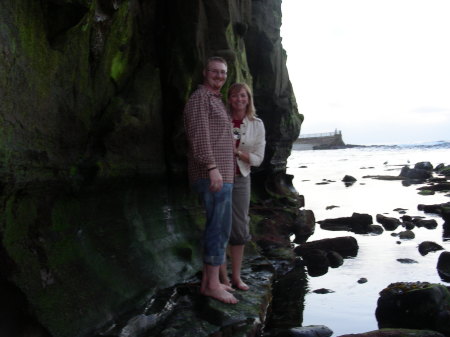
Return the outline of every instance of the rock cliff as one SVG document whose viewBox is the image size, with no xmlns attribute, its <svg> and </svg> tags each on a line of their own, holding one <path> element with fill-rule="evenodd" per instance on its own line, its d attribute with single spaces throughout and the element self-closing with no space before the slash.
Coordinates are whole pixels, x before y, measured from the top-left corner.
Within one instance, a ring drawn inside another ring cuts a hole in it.
<svg viewBox="0 0 450 337">
<path fill-rule="evenodd" d="M 267 132 L 267 146 L 264 163 L 254 174 L 261 186 L 259 198 L 294 193 L 285 171 L 292 144 L 299 134 L 302 117 L 298 112 L 286 67 L 286 55 L 280 42 L 281 0 L 178 0 L 168 1 L 146 0 L 2 0 L 0 4 L 0 186 L 1 190 L 0 235 L 0 293 L 17 304 L 0 303 L 0 311 L 9 313 L 0 323 L 0 329 L 7 320 L 14 330 L 26 316 L 54 336 L 86 336 L 139 303 L 143 303 L 157 291 L 192 277 L 200 269 L 199 237 L 203 220 L 201 209 L 190 192 L 187 183 L 184 131 L 182 125 L 182 111 L 187 98 L 201 80 L 202 63 L 210 55 L 221 55 L 229 61 L 229 77 L 226 87 L 236 81 L 245 81 L 253 86 L 258 115 L 264 120 Z"/>
</svg>

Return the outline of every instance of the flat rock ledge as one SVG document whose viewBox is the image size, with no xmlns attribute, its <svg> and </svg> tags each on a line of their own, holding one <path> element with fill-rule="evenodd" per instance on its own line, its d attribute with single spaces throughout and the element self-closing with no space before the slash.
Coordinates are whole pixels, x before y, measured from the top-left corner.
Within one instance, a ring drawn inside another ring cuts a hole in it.
<svg viewBox="0 0 450 337">
<path fill-rule="evenodd" d="M 185 336 L 183 337 L 222 336 L 256 336 L 261 333 L 271 298 L 271 286 L 275 271 L 274 267 L 270 261 L 254 252 L 245 257 L 243 264 L 242 277 L 251 288 L 247 291 L 236 290 L 233 295 L 240 300 L 237 305 L 225 304 L 200 294 L 200 275 L 182 284 L 160 291 L 148 301 L 145 307 L 122 318 L 120 322 L 112 322 L 109 326 L 102 328 L 95 337 L 153 336 L 166 337 Z"/>
</svg>

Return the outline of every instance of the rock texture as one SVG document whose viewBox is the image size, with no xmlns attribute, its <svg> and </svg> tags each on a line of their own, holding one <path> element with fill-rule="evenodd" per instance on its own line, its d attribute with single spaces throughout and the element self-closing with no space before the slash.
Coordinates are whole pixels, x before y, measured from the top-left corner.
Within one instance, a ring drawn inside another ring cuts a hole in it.
<svg viewBox="0 0 450 337">
<path fill-rule="evenodd" d="M 286 55 L 280 42 L 281 0 L 176 0 L 172 1 L 104 0 L 5 0 L 0 2 L 0 129 L 0 179 L 1 201 L 0 234 L 1 289 L 18 307 L 12 311 L 6 302 L 0 304 L 2 312 L 9 311 L 15 319 L 0 322 L 23 331 L 23 317 L 42 335 L 80 337 L 88 335 L 148 300 L 161 289 L 172 286 L 193 276 L 200 268 L 199 240 L 203 219 L 201 208 L 187 186 L 185 150 L 186 146 L 182 124 L 182 110 L 187 98 L 201 80 L 202 63 L 210 55 L 224 56 L 230 64 L 227 86 L 236 81 L 245 81 L 253 86 L 257 111 L 265 123 L 267 134 L 267 148 L 264 163 L 253 176 L 260 189 L 256 190 L 254 200 L 275 199 L 298 210 L 299 199 L 285 171 L 293 140 L 298 137 L 302 118 L 298 113 L 286 66 Z"/>
<path fill-rule="evenodd" d="M 432 284 L 425 282 L 400 282 L 391 284 L 381 292 L 377 303 L 376 316 L 380 328 L 392 328 L 415 329 L 432 330 L 443 334 L 447 336 L 450 332 L 450 294 L 449 290 L 446 286 L 439 284 Z"/>
</svg>

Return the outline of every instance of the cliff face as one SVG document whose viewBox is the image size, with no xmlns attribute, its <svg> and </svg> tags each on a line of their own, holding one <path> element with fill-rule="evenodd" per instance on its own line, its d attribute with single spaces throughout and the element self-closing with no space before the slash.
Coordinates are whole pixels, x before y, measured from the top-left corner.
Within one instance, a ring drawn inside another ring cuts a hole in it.
<svg viewBox="0 0 450 337">
<path fill-rule="evenodd" d="M 1 219 L 0 276 L 1 294 L 13 289 L 25 303 L 10 314 L 17 320 L 24 308 L 55 336 L 82 336 L 152 295 L 156 290 L 190 278 L 200 267 L 199 237 L 203 220 L 201 212 L 187 185 L 184 131 L 182 125 L 182 111 L 187 98 L 201 80 L 202 63 L 209 55 L 224 56 L 230 64 L 227 86 L 236 81 L 245 81 L 253 86 L 257 110 L 267 129 L 267 147 L 264 163 L 256 174 L 270 192 L 284 182 L 286 164 L 293 142 L 298 136 L 301 123 L 285 64 L 286 56 L 280 43 L 281 0 L 178 0 L 168 1 L 146 0 L 5 0 L 0 2 L 0 155 Z"/>
</svg>

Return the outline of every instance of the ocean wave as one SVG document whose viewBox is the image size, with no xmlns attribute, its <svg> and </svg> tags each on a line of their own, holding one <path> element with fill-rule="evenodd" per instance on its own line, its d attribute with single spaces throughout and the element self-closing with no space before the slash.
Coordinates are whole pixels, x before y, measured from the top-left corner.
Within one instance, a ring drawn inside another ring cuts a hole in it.
<svg viewBox="0 0 450 337">
<path fill-rule="evenodd" d="M 435 149 L 450 148 L 450 142 L 448 141 L 431 141 L 433 142 L 428 142 L 414 143 L 406 144 L 384 145 L 371 145 L 365 147 L 374 148 L 397 149 Z"/>
</svg>

